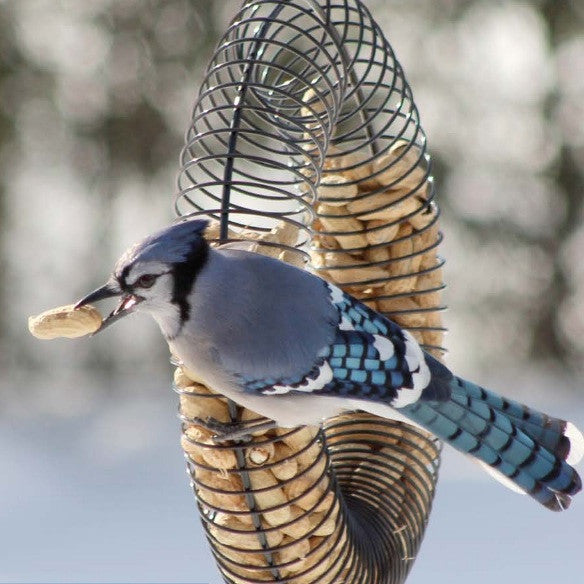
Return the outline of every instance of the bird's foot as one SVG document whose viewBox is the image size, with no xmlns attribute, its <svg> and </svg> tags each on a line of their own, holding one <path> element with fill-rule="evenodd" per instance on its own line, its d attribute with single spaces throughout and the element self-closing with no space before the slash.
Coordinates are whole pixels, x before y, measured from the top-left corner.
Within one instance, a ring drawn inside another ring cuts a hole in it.
<svg viewBox="0 0 584 584">
<path fill-rule="evenodd" d="M 225 424 L 225 429 L 222 433 L 218 433 L 213 437 L 213 441 L 217 443 L 221 443 L 232 440 L 241 440 L 250 441 L 257 432 L 262 434 L 277 427 L 276 423 L 272 420 L 267 420 L 263 422 L 252 424 L 254 423 L 245 422 L 229 424 Z"/>
<path fill-rule="evenodd" d="M 241 422 L 225 423 L 209 417 L 205 419 L 199 418 L 193 418 L 188 421 L 203 427 L 213 433 L 212 440 L 216 443 L 222 443 L 235 440 L 240 440 L 249 441 L 256 432 L 263 433 L 276 427 L 276 423 L 271 420 L 267 420 L 259 422 L 253 420 L 246 422 Z"/>
</svg>

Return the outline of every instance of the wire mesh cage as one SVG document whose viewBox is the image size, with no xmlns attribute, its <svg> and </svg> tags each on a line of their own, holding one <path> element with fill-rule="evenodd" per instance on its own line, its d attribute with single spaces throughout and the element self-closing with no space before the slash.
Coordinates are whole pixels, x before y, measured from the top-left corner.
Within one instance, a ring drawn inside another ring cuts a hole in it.
<svg viewBox="0 0 584 584">
<path fill-rule="evenodd" d="M 443 287 L 438 247 L 441 239 L 425 138 L 409 85 L 389 43 L 360 0 L 245 1 L 216 48 L 200 90 L 181 157 L 176 211 L 182 217 L 204 214 L 214 220 L 206 235 L 214 244 L 242 247 L 312 269 L 411 331 L 425 348 L 440 357 L 443 351 L 440 294 Z M 440 444 L 413 426 L 361 413 L 345 414 L 327 421 L 322 428 L 264 429 L 260 416 L 226 399 L 197 382 L 197 373 L 178 367 L 175 377 L 183 426 L 182 442 L 206 533 L 225 582 L 290 582 L 403 583 L 419 548 L 429 516 L 438 473 Z M 206 417 L 247 429 L 240 437 L 222 443 L 196 421 Z"/>
</svg>

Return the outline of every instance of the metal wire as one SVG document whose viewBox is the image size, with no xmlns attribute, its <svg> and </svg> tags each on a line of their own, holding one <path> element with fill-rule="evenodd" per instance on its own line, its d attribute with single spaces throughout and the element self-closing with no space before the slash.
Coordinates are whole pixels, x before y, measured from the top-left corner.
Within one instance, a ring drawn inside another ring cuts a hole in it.
<svg viewBox="0 0 584 584">
<path fill-rule="evenodd" d="M 226 217 L 232 225 L 264 229 L 272 222 L 263 220 L 265 210 L 272 212 L 271 218 L 285 217 L 297 219 L 301 225 L 310 225 L 315 189 L 345 86 L 344 72 L 336 52 L 330 55 L 331 40 L 317 15 L 302 3 L 273 2 L 248 2 L 230 26 L 212 58 L 197 101 L 181 158 L 177 212 L 182 215 L 191 211 L 221 207 L 222 239 L 226 238 Z M 319 113 L 303 102 L 303 95 L 310 89 L 315 92 Z M 245 222 L 234 220 L 230 210 L 249 211 Z"/>
<path fill-rule="evenodd" d="M 258 467 L 249 462 L 248 449 L 265 447 L 302 432 L 302 427 L 267 435 L 258 440 L 209 446 L 208 442 L 189 439 L 194 446 L 219 451 L 235 451 L 238 455 L 236 468 L 223 470 L 224 475 L 237 480 L 224 479 L 220 487 L 214 479 L 217 469 L 201 460 L 188 456 L 188 466 L 206 531 L 216 559 L 228 582 L 240 582 L 243 570 L 249 582 L 264 581 L 268 570 L 272 581 L 288 581 L 280 574 L 295 561 L 277 559 L 284 549 L 295 544 L 273 543 L 271 535 L 285 531 L 303 518 L 296 516 L 275 526 L 265 522 L 265 516 L 297 504 L 303 498 L 313 495 L 312 489 L 273 504 L 258 506 L 256 498 L 275 489 L 285 490 L 308 473 L 319 491 L 303 509 L 307 516 L 319 508 L 331 492 L 337 493 L 333 504 L 320 514 L 318 521 L 301 536 L 309 539 L 334 514 L 338 526 L 326 548 L 335 550 L 336 563 L 326 563 L 326 555 L 294 574 L 294 581 L 337 582 L 340 573 L 344 574 L 342 582 L 402 582 L 409 571 L 421 541 L 431 505 L 438 472 L 440 445 L 437 440 L 429 440 L 425 434 L 406 424 L 392 423 L 363 414 L 352 414 L 331 419 L 321 431 L 286 460 L 281 459 Z M 261 473 L 305 456 L 310 451 L 314 454 L 313 461 L 300 472 L 273 485 L 253 489 L 253 473 Z M 215 523 L 218 515 L 227 513 L 237 519 L 236 526 Z M 319 579 L 301 579 L 323 564 Z M 233 510 L 234 499 L 246 500 L 239 510 Z M 249 535 L 258 536 L 258 545 L 249 546 Z M 218 399 L 210 394 L 194 394 L 203 399 Z M 211 504 L 211 492 L 220 504 Z M 188 424 L 192 421 L 183 416 L 183 423 Z"/>
<path fill-rule="evenodd" d="M 303 230 L 295 246 L 300 249 L 312 240 L 313 268 L 348 288 L 361 299 L 363 290 L 376 287 L 377 310 L 420 333 L 419 341 L 428 349 L 440 353 L 444 350 L 439 342 L 444 330 L 440 324 L 411 326 L 406 315 L 421 310 L 442 311 L 437 295 L 444 287 L 440 278 L 427 277 L 440 271 L 443 261 L 432 253 L 442 240 L 436 226 L 439 217 L 424 134 L 410 88 L 389 43 L 363 4 L 357 2 L 273 1 L 246 2 L 220 42 L 211 60 L 196 103 L 181 158 L 176 209 L 180 216 L 203 210 L 221 221 L 221 240 L 227 240 L 228 225 L 266 232 L 281 218 L 293 221 Z M 327 186 L 327 177 L 340 176 L 358 191 L 344 212 L 345 223 L 339 222 L 337 205 L 346 201 L 335 195 L 335 184 Z M 382 252 L 390 246 L 379 236 L 409 220 L 415 229 L 399 231 L 392 243 L 397 252 L 386 258 Z M 394 309 L 392 299 L 412 295 L 419 306 Z M 313 239 L 316 200 L 321 238 Z M 429 282 L 411 294 L 416 277 Z"/>
<path fill-rule="evenodd" d="M 410 88 L 388 41 L 360 0 L 256 0 L 244 2 L 213 54 L 199 92 L 182 154 L 175 211 L 182 217 L 205 214 L 221 222 L 217 243 L 243 241 L 242 229 L 264 235 L 282 221 L 299 228 L 294 243 L 263 242 L 311 258 L 314 269 L 414 332 L 425 347 L 440 355 L 443 328 L 439 319 L 442 260 L 435 254 L 442 237 L 436 227 L 439 217 L 425 137 Z M 256 439 L 212 446 L 196 437 L 186 438 L 191 447 L 235 453 L 233 467 L 222 469 L 223 483 L 216 483 L 217 469 L 192 453 L 187 456 L 188 468 L 211 549 L 226 582 L 325 582 L 397 584 L 403 582 L 417 553 L 428 520 L 438 472 L 440 446 L 434 439 L 407 425 L 355 414 L 332 419 L 288 460 L 282 458 L 259 467 L 249 462 L 249 449 L 281 443 L 287 436 L 278 431 Z M 258 477 L 284 463 L 304 460 L 307 453 L 312 456 L 310 465 L 298 463 L 299 473 L 258 488 Z M 316 512 L 319 519 L 297 539 L 289 540 L 288 533 Z M 302 511 L 287 521 L 265 521 L 291 506 Z M 292 488 L 303 476 L 311 478 L 310 490 L 297 492 Z M 232 422 L 240 422 L 237 405 L 229 403 Z M 294 554 L 300 540 L 312 542 L 300 555 Z M 182 413 L 184 436 L 194 420 Z M 324 525 L 333 517 L 335 527 L 323 537 Z M 288 497 L 265 500 L 281 491 Z M 201 393 L 199 399 L 218 399 Z"/>
</svg>

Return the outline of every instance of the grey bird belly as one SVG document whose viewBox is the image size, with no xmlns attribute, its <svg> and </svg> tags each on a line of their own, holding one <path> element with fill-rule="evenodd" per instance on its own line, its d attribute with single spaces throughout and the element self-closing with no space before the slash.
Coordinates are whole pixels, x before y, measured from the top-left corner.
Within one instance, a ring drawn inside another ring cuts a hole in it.
<svg viewBox="0 0 584 584">
<path fill-rule="evenodd" d="M 199 343 L 197 352 L 192 350 L 194 340 L 190 341 L 185 337 L 179 337 L 169 342 L 170 350 L 186 368 L 192 377 L 216 391 L 228 397 L 237 403 L 277 422 L 279 426 L 290 427 L 306 424 L 319 424 L 323 419 L 340 412 L 339 408 L 335 407 L 334 400 L 320 396 L 297 394 L 288 394 L 273 396 L 244 392 L 238 382 L 236 377 L 224 370 L 217 361 L 218 357 L 217 351 L 212 347 Z M 311 419 L 306 419 L 308 413 Z"/>
<path fill-rule="evenodd" d="M 303 271 L 257 254 L 233 250 L 222 252 L 212 249 L 210 259 L 196 281 L 191 298 L 191 317 L 185 324 L 180 334 L 169 342 L 171 350 L 200 381 L 241 405 L 247 407 L 285 427 L 318 423 L 343 411 L 361 409 L 386 417 L 403 419 L 391 406 L 365 401 L 301 393 L 269 395 L 244 391 L 241 380 L 275 380 L 297 376 L 301 380 L 318 363 L 318 354 L 332 343 L 338 323 L 339 315 L 322 280 Z"/>
<path fill-rule="evenodd" d="M 212 250 L 209 260 L 195 282 L 194 289 L 189 299 L 191 303 L 190 318 L 185 324 L 179 337 L 186 337 L 187 343 L 176 340 L 184 357 L 208 365 L 209 369 L 220 368 L 245 380 L 274 380 L 297 377 L 299 381 L 317 364 L 321 352 L 333 342 L 338 320 L 338 313 L 322 280 L 301 270 L 261 255 L 235 250 L 227 250 L 222 253 Z"/>
<path fill-rule="evenodd" d="M 319 425 L 326 419 L 346 411 L 361 410 L 386 418 L 402 421 L 409 421 L 393 408 L 387 405 L 371 401 L 298 393 L 272 395 L 254 394 L 243 392 L 236 379 L 218 366 L 216 362 L 217 354 L 212 348 L 199 345 L 200 350 L 192 352 L 192 341 L 180 337 L 168 343 L 171 351 L 188 370 L 192 377 L 242 406 L 250 409 L 265 417 L 274 420 L 280 427 L 293 427 L 301 425 Z"/>
</svg>

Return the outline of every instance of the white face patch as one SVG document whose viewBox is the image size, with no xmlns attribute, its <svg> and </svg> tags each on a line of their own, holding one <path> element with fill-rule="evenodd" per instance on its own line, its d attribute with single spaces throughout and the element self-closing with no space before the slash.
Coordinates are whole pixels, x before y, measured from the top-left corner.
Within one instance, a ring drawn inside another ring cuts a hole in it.
<svg viewBox="0 0 584 584">
<path fill-rule="evenodd" d="M 129 286 L 134 286 L 141 276 L 148 275 L 148 274 L 159 275 L 169 271 L 169 265 L 162 262 L 153 261 L 147 262 L 142 262 L 138 261 L 131 267 L 127 276 L 126 277 L 126 284 Z"/>
<path fill-rule="evenodd" d="M 287 394 L 291 391 L 297 391 L 310 393 L 315 390 L 319 390 L 333 380 L 333 371 L 326 360 L 319 369 L 319 372 L 315 379 L 310 379 L 305 383 L 298 385 L 291 386 L 283 385 L 276 385 L 271 388 L 261 391 L 265 395 Z"/>
<path fill-rule="evenodd" d="M 167 339 L 174 338 L 180 330 L 182 325 L 180 307 L 172 301 L 173 295 L 173 287 L 174 283 L 172 274 L 163 274 L 158 276 L 155 282 L 151 288 L 142 289 L 137 287 L 135 293 L 145 298 L 139 305 L 138 310 L 148 313 L 153 317 L 158 324 L 163 334 Z M 153 266 L 151 270 L 146 270 L 146 273 L 155 273 Z M 154 262 L 146 264 L 149 269 Z"/>
</svg>

